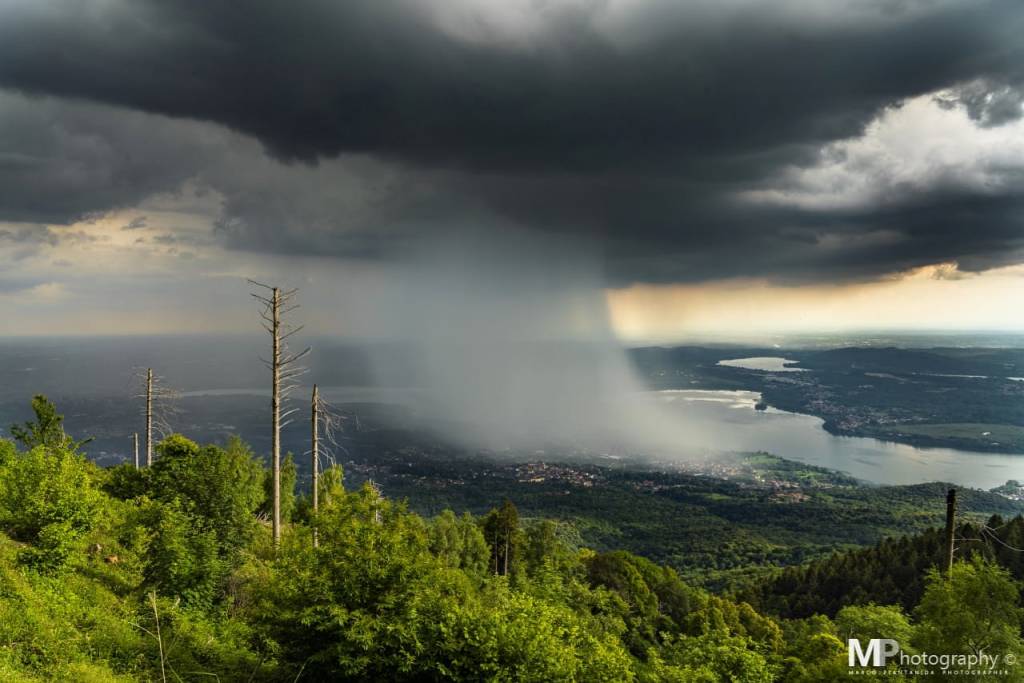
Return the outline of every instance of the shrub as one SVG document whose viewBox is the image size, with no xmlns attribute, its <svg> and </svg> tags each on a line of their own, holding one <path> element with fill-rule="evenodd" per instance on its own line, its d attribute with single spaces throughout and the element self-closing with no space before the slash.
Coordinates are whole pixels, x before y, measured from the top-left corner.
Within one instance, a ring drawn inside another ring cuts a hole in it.
<svg viewBox="0 0 1024 683">
<path fill-rule="evenodd" d="M 94 526 L 104 498 L 95 485 L 92 466 L 80 455 L 67 449 L 38 446 L 28 452 L 15 455 L 0 471 L 0 521 L 14 537 L 36 546 L 24 552 L 24 560 L 40 569 L 57 570 L 63 566 L 76 542 Z"/>
</svg>

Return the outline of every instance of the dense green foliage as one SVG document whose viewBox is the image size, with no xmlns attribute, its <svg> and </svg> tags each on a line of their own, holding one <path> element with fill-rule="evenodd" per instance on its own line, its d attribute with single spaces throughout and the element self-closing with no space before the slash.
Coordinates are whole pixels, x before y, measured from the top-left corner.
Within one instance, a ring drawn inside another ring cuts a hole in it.
<svg viewBox="0 0 1024 683">
<path fill-rule="evenodd" d="M 294 681 L 298 680 L 407 681 L 827 681 L 846 675 L 846 638 L 896 638 L 908 650 L 1020 653 L 1019 580 L 993 562 L 1004 558 L 980 547 L 971 561 L 958 563 L 951 577 L 919 571 L 920 597 L 912 604 L 885 604 L 867 592 L 842 601 L 842 609 L 801 619 L 780 619 L 741 601 L 711 594 L 684 581 L 675 570 L 626 551 L 595 552 L 581 545 L 579 531 L 563 521 L 522 517 L 512 500 L 503 500 L 482 518 L 446 511 L 428 520 L 368 485 L 348 490 L 339 468 L 329 468 L 321 477 L 320 508 L 314 513 L 301 498 L 276 550 L 262 515 L 266 476 L 261 464 L 241 442 L 201 446 L 177 434 L 163 441 L 151 469 L 99 468 L 77 455 L 74 442 L 45 440 L 20 450 L 0 441 L 0 659 L 0 681 Z M 779 585 L 754 599 L 783 595 Z M 1018 529 L 1019 518 L 1002 529 Z M 805 588 L 796 584 L 789 599 Z"/>
<path fill-rule="evenodd" d="M 90 473 L 86 459 L 77 452 L 77 444 L 64 434 L 61 424 L 62 418 L 56 414 L 54 406 L 43 397 L 37 395 L 32 402 L 38 420 L 11 430 L 30 451 L 18 455 L 10 445 L 6 447 L 0 477 L 0 519 L 14 538 L 31 543 L 19 554 L 22 561 L 44 571 L 56 572 L 63 568 L 77 540 L 94 526 L 101 502 L 94 478 Z"/>
<path fill-rule="evenodd" d="M 943 553 L 943 533 L 936 528 L 914 536 L 885 539 L 871 548 L 840 553 L 805 565 L 786 568 L 776 576 L 742 592 L 742 598 L 772 613 L 787 617 L 805 617 L 815 614 L 834 615 L 846 605 L 864 604 L 869 601 L 900 605 L 908 611 L 920 601 L 925 590 L 927 574 L 941 565 Z M 1024 518 L 1016 517 L 1008 521 L 996 516 L 983 523 L 968 523 L 957 526 L 956 532 L 958 555 L 966 559 L 979 557 L 1003 567 L 1018 581 L 1024 581 L 1024 553 L 1017 549 L 1024 548 Z"/>
<path fill-rule="evenodd" d="M 370 429 L 345 437 L 352 471 L 350 482 L 369 475 L 392 497 L 408 499 L 411 510 L 432 517 L 449 508 L 485 516 L 498 500 L 512 499 L 523 518 L 548 518 L 570 522 L 580 538 L 575 543 L 599 550 L 628 550 L 675 568 L 689 582 L 720 591 L 760 579 L 770 567 L 793 565 L 877 542 L 882 538 L 924 531 L 943 518 L 947 485 L 936 483 L 901 486 L 868 486 L 842 474 L 760 453 L 717 457 L 714 464 L 728 470 L 728 479 L 676 470 L 671 464 L 632 462 L 628 467 L 585 463 L 507 463 L 481 457 L 465 457 L 439 446 L 431 450 L 399 448 L 406 436 Z M 966 519 L 983 520 L 996 514 L 1009 518 L 1024 510 L 1022 503 L 988 491 L 962 490 L 958 506 Z"/>
</svg>

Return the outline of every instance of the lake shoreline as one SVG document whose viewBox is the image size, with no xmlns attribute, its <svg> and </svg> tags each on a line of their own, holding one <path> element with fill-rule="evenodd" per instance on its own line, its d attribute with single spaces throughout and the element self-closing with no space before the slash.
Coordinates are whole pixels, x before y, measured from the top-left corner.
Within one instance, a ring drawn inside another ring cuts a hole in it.
<svg viewBox="0 0 1024 683">
<path fill-rule="evenodd" d="M 744 452 L 764 451 L 784 459 L 839 472 L 875 485 L 910 485 L 941 481 L 988 491 L 1013 479 L 1024 479 L 1024 460 L 1019 453 L 989 453 L 943 446 L 918 446 L 862 435 L 838 434 L 825 428 L 822 417 L 771 406 L 765 411 L 755 410 L 756 401 L 764 399 L 759 392 L 750 390 L 671 389 L 655 392 L 664 397 L 665 403 L 679 406 L 681 419 L 687 419 L 707 428 L 708 447 L 715 443 L 721 451 Z"/>
</svg>

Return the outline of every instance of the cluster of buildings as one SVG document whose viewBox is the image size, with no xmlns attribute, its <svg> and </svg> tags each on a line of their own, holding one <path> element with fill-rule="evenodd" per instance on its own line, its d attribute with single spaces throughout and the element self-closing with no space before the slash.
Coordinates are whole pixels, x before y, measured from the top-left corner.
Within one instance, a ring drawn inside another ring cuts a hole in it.
<svg viewBox="0 0 1024 683">
<path fill-rule="evenodd" d="M 515 475 L 518 482 L 523 483 L 543 483 L 558 482 L 587 488 L 592 487 L 597 483 L 605 481 L 604 477 L 597 472 L 565 465 L 551 464 L 540 462 L 531 462 L 515 466 Z"/>
</svg>

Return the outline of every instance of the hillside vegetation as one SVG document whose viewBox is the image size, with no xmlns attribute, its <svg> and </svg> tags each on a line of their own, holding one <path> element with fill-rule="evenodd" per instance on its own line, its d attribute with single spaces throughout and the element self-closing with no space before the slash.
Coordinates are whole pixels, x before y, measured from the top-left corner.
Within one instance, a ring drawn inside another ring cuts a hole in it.
<svg viewBox="0 0 1024 683">
<path fill-rule="evenodd" d="M 921 595 L 916 604 L 876 605 L 864 594 L 830 615 L 783 620 L 685 584 L 675 571 L 624 551 L 597 552 L 578 546 L 574 530 L 550 519 L 521 520 L 513 502 L 500 502 L 483 517 L 446 511 L 428 520 L 381 496 L 371 484 L 347 491 L 340 469 L 329 469 L 321 479 L 319 511 L 312 515 L 307 499 L 295 494 L 293 468 L 283 468 L 283 539 L 275 549 L 266 522 L 267 472 L 241 440 L 203 447 L 177 434 L 162 441 L 152 468 L 98 468 L 80 455 L 51 404 L 37 396 L 34 421 L 12 431 L 20 443 L 0 441 L 0 675 L 2 681 L 412 681 L 834 681 L 847 674 L 846 638 L 896 638 L 908 650 L 1021 653 L 1019 585 L 1007 570 L 981 556 L 958 564 L 948 578 L 921 564 Z"/>
</svg>

